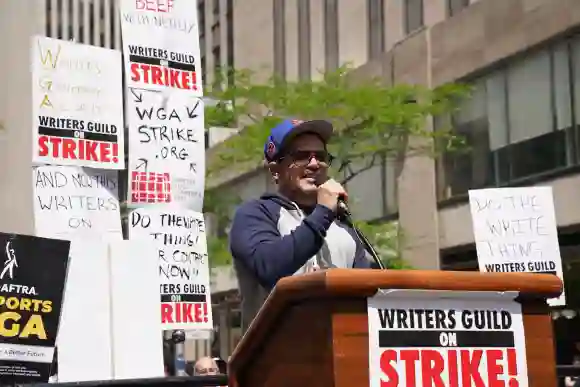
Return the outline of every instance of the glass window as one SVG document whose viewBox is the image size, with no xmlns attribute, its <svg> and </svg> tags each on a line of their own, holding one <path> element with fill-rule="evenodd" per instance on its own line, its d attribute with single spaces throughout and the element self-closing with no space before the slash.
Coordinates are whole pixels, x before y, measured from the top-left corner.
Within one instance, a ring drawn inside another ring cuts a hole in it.
<svg viewBox="0 0 580 387">
<path fill-rule="evenodd" d="M 324 46 L 325 52 L 325 69 L 331 71 L 339 67 L 339 44 L 338 40 L 339 36 L 338 29 L 338 0 L 324 0 L 324 38 L 325 42 Z"/>
<path fill-rule="evenodd" d="M 469 5 L 469 0 L 447 0 L 448 8 L 448 12 L 449 16 L 453 16 L 463 9 Z"/>
<path fill-rule="evenodd" d="M 406 35 L 422 27 L 424 22 L 423 17 L 423 0 L 405 0 L 405 18 L 404 22 Z"/>
<path fill-rule="evenodd" d="M 550 52 L 546 50 L 533 55 L 529 55 L 523 60 L 517 62 L 508 67 L 507 72 L 509 139 L 510 144 L 521 142 L 547 133 L 553 130 L 552 110 L 551 101 Z"/>
<path fill-rule="evenodd" d="M 570 81 L 579 75 L 572 73 L 570 63 L 580 59 L 580 43 L 576 43 L 575 57 L 571 57 L 568 40 L 519 58 L 475 82 L 475 89 L 473 94 L 454 115 L 451 123 L 454 130 L 465 138 L 470 151 L 464 153 L 444 156 L 437 171 L 444 176 L 438 179 L 440 198 L 447 198 L 466 193 L 468 189 L 509 184 L 518 180 L 561 169 L 573 165 L 578 152 L 574 139 L 578 136 L 574 127 L 573 100 L 580 107 L 575 96 L 580 89 L 578 80 L 572 86 Z"/>
<path fill-rule="evenodd" d="M 367 0 L 367 18 L 368 30 L 367 34 L 368 50 L 368 58 L 371 59 L 376 58 L 382 54 L 385 48 L 384 45 L 384 30 L 385 26 L 384 19 L 384 5 L 383 0 Z"/>
</svg>

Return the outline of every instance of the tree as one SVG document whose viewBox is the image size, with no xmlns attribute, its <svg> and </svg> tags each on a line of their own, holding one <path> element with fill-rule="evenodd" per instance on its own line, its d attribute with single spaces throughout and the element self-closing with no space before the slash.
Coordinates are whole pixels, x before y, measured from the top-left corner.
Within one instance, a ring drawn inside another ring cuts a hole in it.
<svg viewBox="0 0 580 387">
<path fill-rule="evenodd" d="M 346 183 L 365 171 L 390 159 L 398 159 L 418 153 L 434 156 L 442 152 L 453 152 L 463 148 L 463 140 L 448 129 L 434 131 L 425 126 L 428 116 L 437 116 L 449 113 L 469 91 L 465 86 L 450 84 L 432 89 L 419 86 L 399 85 L 388 87 L 383 79 L 375 78 L 354 81 L 349 75 L 352 68 L 344 66 L 337 70 L 321 74 L 321 79 L 290 82 L 274 76 L 263 82 L 257 81 L 255 74 L 249 71 L 228 71 L 229 79 L 235 79 L 227 88 L 215 87 L 208 93 L 214 100 L 225 101 L 205 109 L 206 126 L 226 126 L 239 125 L 243 127 L 239 134 L 216 146 L 208 157 L 207 172 L 209 177 L 225 170 L 239 169 L 246 170 L 259 167 L 263 161 L 263 146 L 271 128 L 285 118 L 292 117 L 303 119 L 328 119 L 334 124 L 335 134 L 328 148 L 336 159 L 332 172 L 334 176 L 344 176 L 341 182 Z M 375 238 L 374 242 L 385 245 L 386 241 L 379 235 L 386 235 L 389 224 L 366 224 L 360 226 Z M 223 84 L 219 79 L 217 85 Z"/>
</svg>

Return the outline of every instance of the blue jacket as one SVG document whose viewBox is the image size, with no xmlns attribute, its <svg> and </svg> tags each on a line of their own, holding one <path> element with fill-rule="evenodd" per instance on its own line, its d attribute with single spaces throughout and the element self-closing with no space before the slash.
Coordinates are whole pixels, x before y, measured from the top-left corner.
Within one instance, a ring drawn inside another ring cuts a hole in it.
<svg viewBox="0 0 580 387">
<path fill-rule="evenodd" d="M 230 247 L 242 297 L 242 330 L 245 330 L 278 280 L 284 277 L 332 267 L 347 268 L 371 268 L 367 254 L 352 228 L 337 220 L 333 211 L 319 204 L 311 211 L 304 211 L 293 202 L 279 195 L 267 194 L 258 199 L 244 203 L 236 211 L 230 232 Z"/>
</svg>

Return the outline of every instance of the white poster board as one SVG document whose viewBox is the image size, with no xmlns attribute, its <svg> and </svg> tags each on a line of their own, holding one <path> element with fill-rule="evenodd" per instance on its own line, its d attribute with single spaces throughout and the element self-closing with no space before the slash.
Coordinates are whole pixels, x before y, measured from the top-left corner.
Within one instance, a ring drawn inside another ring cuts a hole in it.
<svg viewBox="0 0 580 387">
<path fill-rule="evenodd" d="M 111 313 L 111 303 L 108 247 L 106 243 L 94 240 L 81 240 L 71 241 L 70 258 L 59 331 L 57 340 L 58 352 L 58 382 L 75 382 L 113 379 Z"/>
<path fill-rule="evenodd" d="M 34 36 L 31 41 L 32 72 L 33 162 L 39 164 L 52 164 L 81 166 L 105 169 L 124 169 L 124 134 L 122 92 L 122 61 L 120 52 L 113 50 L 40 36 Z"/>
<path fill-rule="evenodd" d="M 449 292 L 406 290 L 379 291 L 375 296 L 368 299 L 369 352 L 369 374 L 371 387 L 459 386 L 528 386 L 525 341 L 521 305 L 514 301 L 516 293 L 470 292 Z"/>
<path fill-rule="evenodd" d="M 166 89 L 185 90 L 189 95 L 202 96 L 201 66 L 198 29 L 197 2 L 193 1 L 148 1 L 120 0 L 120 12 L 123 41 L 123 52 L 125 60 L 126 86 L 130 88 L 145 88 L 149 90 L 162 90 Z"/>
<path fill-rule="evenodd" d="M 556 274 L 563 282 L 562 262 L 560 253 L 552 191 L 551 187 L 524 187 L 520 188 L 499 188 L 475 190 L 469 190 L 470 205 L 479 266 L 481 272 L 523 272 Z M 565 305 L 565 296 L 564 291 L 560 297 L 548 300 L 549 305 Z"/>
<path fill-rule="evenodd" d="M 46 166 L 33 168 L 34 203 L 33 201 L 35 227 L 37 236 L 70 240 L 82 238 L 90 240 L 122 240 L 122 232 L 120 216 L 120 206 L 118 198 L 118 180 L 116 171 L 99 170 L 69 166 Z"/>
<path fill-rule="evenodd" d="M 174 92 L 167 94 L 143 90 L 131 89 L 128 94 L 127 107 L 127 117 L 131 135 L 129 137 L 129 186 L 128 203 L 142 207 L 160 204 L 173 204 L 202 212 L 204 187 L 205 163 L 205 152 L 204 105 L 202 99 L 183 92 Z"/>
<path fill-rule="evenodd" d="M 111 292 L 113 296 L 111 302 L 112 325 L 113 370 L 115 379 L 152 378 L 165 376 L 163 358 L 163 346 L 162 335 L 159 329 L 159 323 L 161 319 L 159 304 L 157 255 L 151 242 L 143 241 L 130 241 L 124 240 L 110 243 L 110 254 Z"/>
<path fill-rule="evenodd" d="M 213 330 L 209 270 L 206 241 L 205 224 L 202 214 L 184 209 L 158 208 L 144 208 L 132 211 L 129 216 L 129 236 L 132 241 L 153 241 L 156 247 L 155 252 L 157 259 L 159 292 L 157 296 L 161 312 L 161 325 L 164 330 L 182 329 L 187 330 Z"/>
</svg>

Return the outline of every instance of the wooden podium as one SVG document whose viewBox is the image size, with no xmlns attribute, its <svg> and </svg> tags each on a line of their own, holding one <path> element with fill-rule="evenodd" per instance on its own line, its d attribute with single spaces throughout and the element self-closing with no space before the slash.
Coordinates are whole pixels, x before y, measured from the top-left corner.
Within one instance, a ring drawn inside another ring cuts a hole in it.
<svg viewBox="0 0 580 387">
<path fill-rule="evenodd" d="M 410 289 L 464 291 L 518 291 L 522 305 L 526 344 L 529 387 L 553 387 L 557 386 L 551 316 L 545 299 L 557 296 L 562 292 L 562 283 L 556 276 L 545 274 L 459 272 L 447 271 L 421 271 L 332 269 L 305 275 L 289 277 L 280 281 L 271 294 L 231 356 L 228 370 L 230 387 L 369 387 L 369 379 L 367 297 L 373 296 L 378 289 Z"/>
</svg>

